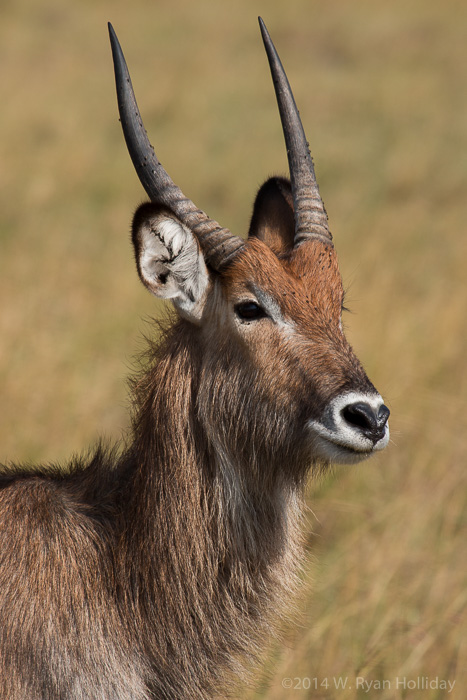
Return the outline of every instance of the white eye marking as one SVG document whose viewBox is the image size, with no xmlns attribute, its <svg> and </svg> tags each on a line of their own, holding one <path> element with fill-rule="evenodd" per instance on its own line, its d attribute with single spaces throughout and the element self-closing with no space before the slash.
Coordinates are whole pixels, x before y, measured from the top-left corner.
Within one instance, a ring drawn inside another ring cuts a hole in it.
<svg viewBox="0 0 467 700">
<path fill-rule="evenodd" d="M 295 330 L 295 324 L 289 319 L 285 318 L 276 299 L 268 293 L 261 289 L 255 285 L 251 285 L 251 290 L 255 295 L 259 304 L 274 323 L 280 328 L 282 328 L 290 332 Z"/>
</svg>

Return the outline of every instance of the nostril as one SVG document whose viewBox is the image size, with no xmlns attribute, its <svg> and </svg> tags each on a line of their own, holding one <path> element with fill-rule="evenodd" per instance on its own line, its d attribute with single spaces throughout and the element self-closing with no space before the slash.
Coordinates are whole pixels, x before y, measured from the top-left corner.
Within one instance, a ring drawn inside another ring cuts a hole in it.
<svg viewBox="0 0 467 700">
<path fill-rule="evenodd" d="M 361 402 L 358 403 L 350 404 L 343 409 L 342 414 L 347 423 L 364 430 L 373 430 L 378 427 L 378 418 L 373 408 L 368 404 Z"/>
<path fill-rule="evenodd" d="M 359 430 L 364 436 L 369 438 L 375 443 L 384 437 L 386 430 L 386 425 L 389 415 L 389 410 L 386 406 L 382 405 L 376 408 L 365 402 L 358 402 L 347 405 L 342 411 L 341 414 L 346 423 L 354 429 Z"/>
</svg>

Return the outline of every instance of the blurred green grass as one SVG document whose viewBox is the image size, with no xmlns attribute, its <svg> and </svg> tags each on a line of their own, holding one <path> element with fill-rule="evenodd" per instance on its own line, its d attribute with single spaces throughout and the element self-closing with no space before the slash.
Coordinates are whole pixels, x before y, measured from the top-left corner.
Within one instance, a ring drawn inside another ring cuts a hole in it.
<svg viewBox="0 0 467 700">
<path fill-rule="evenodd" d="M 286 643 L 273 645 L 250 698 L 361 698 L 369 694 L 355 688 L 355 676 L 392 681 L 392 687 L 372 693 L 371 698 L 442 698 L 442 691 L 396 688 L 396 677 L 456 680 L 451 698 L 463 698 L 467 687 L 466 594 L 467 331 L 466 327 L 467 195 L 467 5 L 456 0 L 428 3 L 418 0 L 378 4 L 367 1 L 321 3 L 316 1 L 214 3 L 207 0 L 160 3 L 26 1 L 3 2 L 0 29 L 0 384 L 0 461 L 63 460 L 103 435 L 117 440 L 127 423 L 125 377 L 149 327 L 144 319 L 161 311 L 137 281 L 128 234 L 132 210 L 144 197 L 125 150 L 118 122 L 106 22 L 111 20 L 122 41 L 147 127 L 159 157 L 180 186 L 209 213 L 237 233 L 245 233 L 255 190 L 270 173 L 286 172 L 285 150 L 256 18 L 263 15 L 290 76 L 315 160 L 321 191 L 329 213 L 352 313 L 346 317 L 350 340 L 391 409 L 392 445 L 383 455 L 358 467 L 340 468 L 310 488 L 307 536 L 311 555 L 304 569 L 299 624 L 286 630 Z M 284 677 L 329 679 L 330 688 L 286 690 L 281 683 Z M 333 679 L 349 677 L 351 688 L 336 690 Z"/>
</svg>

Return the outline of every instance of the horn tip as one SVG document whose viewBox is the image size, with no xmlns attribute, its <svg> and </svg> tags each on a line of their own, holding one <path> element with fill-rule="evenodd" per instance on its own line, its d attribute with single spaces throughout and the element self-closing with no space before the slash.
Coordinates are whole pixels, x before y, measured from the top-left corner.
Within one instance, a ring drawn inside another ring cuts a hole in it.
<svg viewBox="0 0 467 700">
<path fill-rule="evenodd" d="M 120 52 L 121 54 L 121 49 L 118 38 L 112 24 L 109 22 L 107 23 L 112 52 L 114 59 Z"/>
<path fill-rule="evenodd" d="M 264 42 L 265 42 L 269 39 L 270 40 L 269 32 L 268 31 L 264 21 L 260 15 L 258 18 L 260 29 L 262 36 Z"/>
</svg>

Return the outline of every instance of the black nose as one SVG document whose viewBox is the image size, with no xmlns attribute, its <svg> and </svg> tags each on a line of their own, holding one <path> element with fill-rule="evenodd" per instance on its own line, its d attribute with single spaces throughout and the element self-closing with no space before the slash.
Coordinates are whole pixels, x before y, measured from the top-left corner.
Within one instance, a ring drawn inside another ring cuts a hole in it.
<svg viewBox="0 0 467 700">
<path fill-rule="evenodd" d="M 358 429 L 363 435 L 371 440 L 375 443 L 384 437 L 386 425 L 390 412 L 386 406 L 382 405 L 377 409 L 373 408 L 370 404 L 363 402 L 359 402 L 347 405 L 342 411 L 342 416 L 347 423 L 354 428 Z"/>
</svg>

